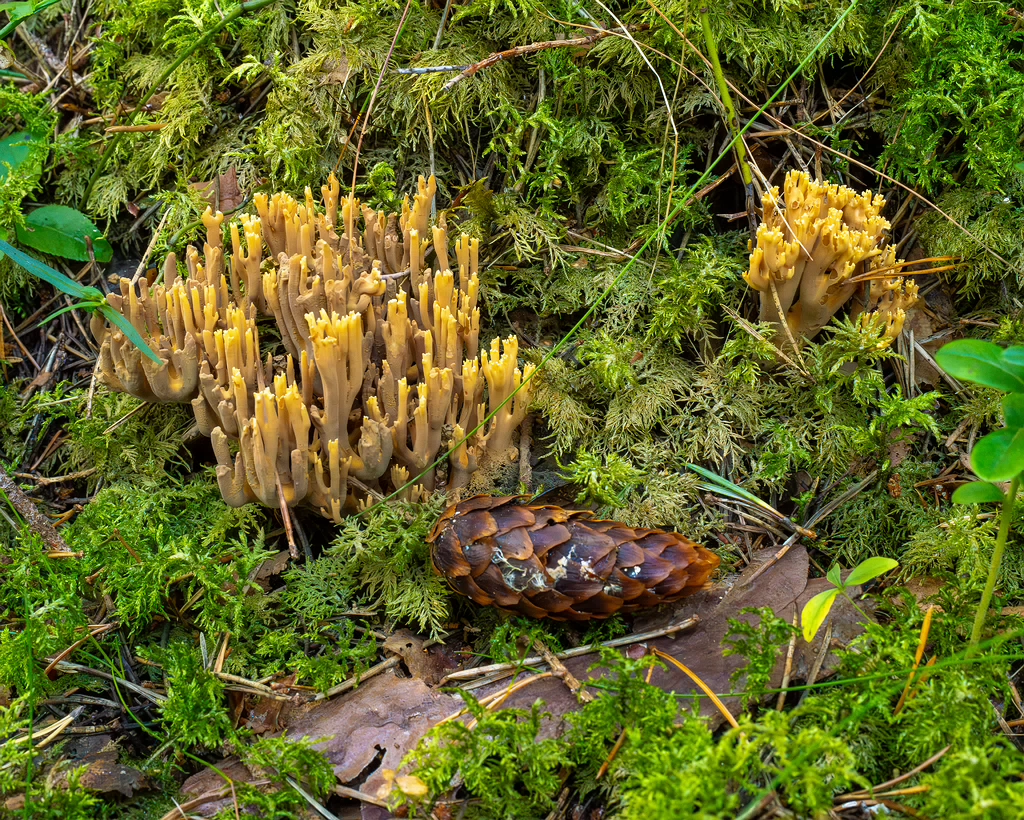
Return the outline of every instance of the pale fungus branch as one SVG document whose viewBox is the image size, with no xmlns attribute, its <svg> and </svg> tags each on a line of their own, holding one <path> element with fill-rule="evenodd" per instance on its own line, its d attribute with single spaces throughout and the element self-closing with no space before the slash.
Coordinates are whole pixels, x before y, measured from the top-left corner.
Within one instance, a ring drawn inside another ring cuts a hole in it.
<svg viewBox="0 0 1024 820">
<path fill-rule="evenodd" d="M 525 388 L 468 442 L 463 438 L 527 378 L 533 366 L 519 369 L 517 339 L 493 340 L 489 351 L 480 352 L 479 241 L 463 236 L 454 243 L 456 270 L 449 268 L 448 236 L 444 224 L 429 224 L 436 182 L 421 179 L 414 199 L 405 201 L 401 215 L 374 211 L 351 196 L 343 197 L 334 176 L 322 189 L 324 210 L 318 209 L 308 188 L 302 203 L 283 193 L 253 197 L 258 216 L 243 216 L 225 227 L 223 214 L 208 211 L 202 218 L 208 234 L 201 252 L 190 246 L 185 255 L 186 278 L 181 278 L 173 253 L 165 261 L 163 282 L 153 285 L 121 279 L 120 292 L 107 298 L 147 340 L 165 365 L 151 364 L 116 330 L 97 320 L 92 327 L 101 345 L 100 376 L 109 387 L 152 401 L 191 402 L 199 429 L 213 441 L 221 492 L 228 504 L 310 505 L 334 521 L 425 471 L 449 445 L 456 444 L 446 474 L 428 473 L 404 495 L 417 500 L 431 490 L 469 487 L 474 472 L 487 463 L 509 464 L 515 430 L 526 414 L 531 392 Z M 280 334 L 283 356 L 260 348 L 257 317 L 271 317 Z M 426 266 L 432 248 L 435 268 Z"/>
</svg>

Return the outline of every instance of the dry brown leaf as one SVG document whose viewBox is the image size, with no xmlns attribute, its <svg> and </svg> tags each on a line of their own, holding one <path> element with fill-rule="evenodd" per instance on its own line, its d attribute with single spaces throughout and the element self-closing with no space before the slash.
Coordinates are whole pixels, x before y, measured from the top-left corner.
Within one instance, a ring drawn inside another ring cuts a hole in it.
<svg viewBox="0 0 1024 820">
<path fill-rule="evenodd" d="M 239 187 L 236 168 L 232 166 L 224 173 L 218 176 L 215 180 L 192 183 L 190 187 L 203 195 L 215 211 L 219 210 L 224 213 L 230 213 L 238 209 L 244 201 L 245 197 Z"/>
<path fill-rule="evenodd" d="M 119 794 L 129 799 L 137 791 L 150 788 L 146 778 L 139 770 L 120 763 L 118 759 L 119 749 L 109 735 L 83 736 L 65 747 L 64 754 L 68 757 L 61 763 L 61 772 L 54 781 L 61 785 L 66 784 L 67 772 L 85 767 L 78 783 L 83 789 L 101 795 Z"/>
<path fill-rule="evenodd" d="M 385 652 L 397 655 L 401 658 L 411 675 L 431 685 L 437 684 L 443 676 L 459 666 L 454 656 L 441 645 L 427 646 L 427 642 L 407 629 L 400 629 L 386 639 L 383 646 Z"/>
<path fill-rule="evenodd" d="M 913 331 L 915 341 L 919 343 L 932 337 L 935 333 L 935 324 L 931 317 L 924 311 L 918 308 L 912 308 L 907 313 L 903 331 L 909 339 L 909 332 Z M 942 379 L 937 369 L 931 364 L 915 349 L 913 353 L 914 357 L 914 377 L 915 385 L 919 387 L 924 386 L 930 388 L 937 387 L 942 383 Z M 942 338 L 930 341 L 926 341 L 921 345 L 933 358 L 937 351 L 947 340 Z"/>
<path fill-rule="evenodd" d="M 461 702 L 448 695 L 432 690 L 422 680 L 396 677 L 391 670 L 370 679 L 344 696 L 300 706 L 287 705 L 282 719 L 288 728 L 281 734 L 296 738 L 308 737 L 319 742 L 315 747 L 327 755 L 341 784 L 356 786 L 365 793 L 374 794 L 387 781 L 383 772 L 397 770 L 406 754 L 413 749 L 432 726 L 461 708 Z M 215 791 L 223 785 L 222 777 L 212 771 L 204 770 L 190 777 L 182 786 L 183 795 L 192 797 Z M 220 769 L 228 771 L 233 779 L 252 780 L 252 774 L 233 756 L 215 765 Z M 204 806 L 195 812 L 205 817 L 216 813 Z M 227 802 L 218 799 L 216 806 L 223 809 Z"/>
<path fill-rule="evenodd" d="M 351 67 L 348 61 L 344 56 L 339 59 L 325 61 L 322 67 L 320 85 L 344 85 L 351 75 Z"/>
<path fill-rule="evenodd" d="M 257 583 L 267 592 L 270 588 L 269 579 L 278 576 L 287 569 L 290 559 L 290 553 L 286 550 L 282 550 L 266 560 L 259 566 L 253 579 Z"/>
</svg>

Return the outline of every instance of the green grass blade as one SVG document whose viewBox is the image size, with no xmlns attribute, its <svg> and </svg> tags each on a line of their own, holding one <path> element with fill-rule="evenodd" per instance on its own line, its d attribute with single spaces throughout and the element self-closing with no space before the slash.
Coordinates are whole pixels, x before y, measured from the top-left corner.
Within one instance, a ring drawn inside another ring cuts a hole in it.
<svg viewBox="0 0 1024 820">
<path fill-rule="evenodd" d="M 105 302 L 97 308 L 107 321 L 114 325 L 137 347 L 150 359 L 160 365 L 164 365 L 163 360 L 156 355 L 138 331 L 128 321 L 124 316 Z"/>
<path fill-rule="evenodd" d="M 104 294 L 96 288 L 84 286 L 62 273 L 14 247 L 5 241 L 0 240 L 0 251 L 8 256 L 17 264 L 34 276 L 45 281 L 61 292 L 79 301 L 73 307 L 90 311 L 97 310 L 112 324 L 116 326 L 129 340 L 154 362 L 160 365 L 165 364 L 149 346 L 139 332 L 129 323 L 125 317 L 115 310 L 106 302 Z M 51 319 L 71 308 L 64 308 L 49 317 Z"/>
<path fill-rule="evenodd" d="M 773 508 L 755 495 L 730 481 L 698 465 L 687 464 L 686 467 L 704 478 L 707 482 L 702 482 L 701 488 L 738 500 L 744 501 L 774 512 Z"/>
<path fill-rule="evenodd" d="M 26 253 L 16 248 L 4 240 L 0 240 L 0 251 L 21 267 L 34 276 L 46 282 L 61 292 L 81 302 L 103 302 L 105 297 L 102 292 L 96 288 L 85 286 Z"/>
</svg>

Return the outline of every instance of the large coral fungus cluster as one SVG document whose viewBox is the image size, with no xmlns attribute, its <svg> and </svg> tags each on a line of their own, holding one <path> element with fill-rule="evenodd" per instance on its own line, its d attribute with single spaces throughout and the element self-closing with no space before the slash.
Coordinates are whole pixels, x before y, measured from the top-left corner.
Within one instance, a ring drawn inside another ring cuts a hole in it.
<svg viewBox="0 0 1024 820">
<path fill-rule="evenodd" d="M 224 215 L 206 212 L 207 240 L 201 253 L 191 246 L 186 253 L 187 276 L 180 275 L 174 254 L 167 258 L 159 284 L 120 279 L 120 293 L 107 297 L 147 341 L 164 365 L 150 361 L 116 329 L 95 318 L 93 328 L 101 347 L 99 370 L 106 385 L 152 402 L 191 402 L 199 429 L 213 440 L 221 492 L 232 506 L 257 501 L 268 506 L 310 504 L 335 521 L 371 493 L 401 488 L 418 475 L 419 483 L 405 490 L 407 496 L 439 488 L 464 488 L 484 460 L 507 461 L 513 456 L 512 439 L 530 400 L 528 385 L 466 440 L 491 409 L 497 409 L 530 374 L 529 364 L 520 371 L 516 338 L 494 339 L 488 349 L 479 351 L 479 242 L 463 235 L 455 244 L 455 266 L 451 265 L 444 223 L 431 228 L 428 220 L 436 183 L 420 180 L 418 193 L 399 215 L 374 211 L 351 196 L 342 199 L 334 177 L 323 189 L 323 210 L 317 208 L 308 189 L 303 203 L 283 194 L 255 196 L 257 214 L 230 225 L 230 250 L 224 246 Z M 283 354 L 261 356 L 260 325 L 269 325 L 279 333 Z M 444 449 L 454 445 L 445 477 L 428 470 Z"/>
<path fill-rule="evenodd" d="M 782 348 L 814 337 L 851 298 L 857 297 L 850 313 L 865 326 L 876 323 L 883 324 L 883 338 L 888 344 L 900 334 L 907 310 L 917 301 L 917 284 L 899 275 L 894 249 L 882 247 L 890 223 L 881 215 L 886 199 L 866 191 L 860 194 L 847 187 L 814 181 L 806 173 L 793 171 L 786 175 L 784 202 L 776 186 L 765 195 L 762 220 L 744 279 L 760 294 L 760 320 L 771 322 L 777 327 L 775 342 Z"/>
</svg>

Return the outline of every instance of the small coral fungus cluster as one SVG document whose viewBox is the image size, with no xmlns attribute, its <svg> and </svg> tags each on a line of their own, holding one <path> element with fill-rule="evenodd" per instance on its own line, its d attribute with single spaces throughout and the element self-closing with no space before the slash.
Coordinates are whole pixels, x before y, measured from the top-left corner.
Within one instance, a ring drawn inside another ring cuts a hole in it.
<svg viewBox="0 0 1024 820">
<path fill-rule="evenodd" d="M 785 349 L 790 337 L 799 346 L 801 339 L 812 339 L 851 298 L 857 297 L 850 314 L 866 325 L 874 321 L 884 322 L 884 338 L 889 344 L 900 334 L 907 311 L 917 300 L 917 284 L 899 275 L 894 249 L 881 247 L 890 223 L 881 215 L 886 199 L 866 191 L 860 195 L 850 188 L 811 180 L 807 173 L 792 171 L 786 175 L 784 205 L 776 186 L 765 195 L 763 220 L 757 231 L 757 242 L 750 257 L 750 268 L 744 279 L 760 293 L 760 320 L 771 322 L 777 327 L 776 344 Z"/>
<path fill-rule="evenodd" d="M 514 432 L 531 400 L 525 388 L 501 408 L 486 426 L 465 440 L 491 408 L 497 408 L 529 375 L 531 366 L 519 370 L 517 339 L 493 340 L 488 350 L 479 351 L 478 265 L 479 243 L 463 235 L 455 244 L 456 267 L 453 273 L 443 221 L 429 233 L 429 213 L 436 185 L 421 179 L 413 204 L 406 200 L 401 216 L 375 211 L 352 197 L 340 198 L 339 183 L 333 177 L 323 191 L 323 211 L 318 210 L 308 189 L 303 203 L 283 194 L 255 196 L 258 217 L 244 216 L 230 227 L 231 251 L 225 249 L 222 213 L 204 215 L 208 237 L 201 254 L 192 246 L 186 253 L 187 277 L 181 276 L 173 253 L 165 261 L 161 284 L 120 280 L 120 293 L 107 298 L 140 332 L 164 364 L 152 362 L 119 331 L 94 318 L 93 331 L 101 345 L 99 368 L 106 385 L 152 402 L 191 402 L 200 431 L 213 440 L 222 495 L 232 506 L 257 501 L 268 506 L 310 504 L 334 520 L 362 500 L 361 492 L 399 488 L 424 472 L 407 496 L 435 489 L 441 479 L 429 468 L 444 448 L 459 444 L 450 457 L 445 487 L 464 488 L 484 458 L 508 459 Z M 261 355 L 258 318 L 271 316 L 285 355 Z"/>
</svg>

